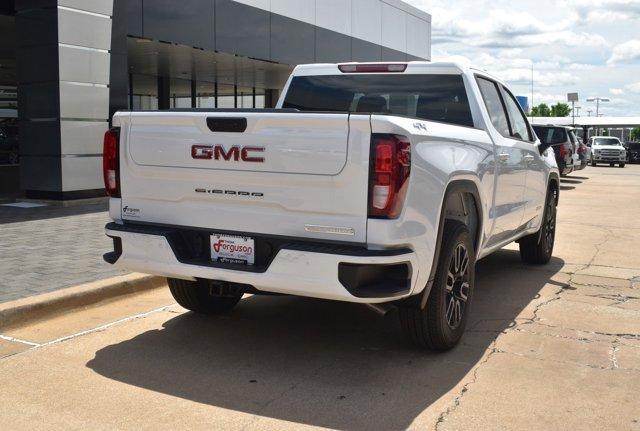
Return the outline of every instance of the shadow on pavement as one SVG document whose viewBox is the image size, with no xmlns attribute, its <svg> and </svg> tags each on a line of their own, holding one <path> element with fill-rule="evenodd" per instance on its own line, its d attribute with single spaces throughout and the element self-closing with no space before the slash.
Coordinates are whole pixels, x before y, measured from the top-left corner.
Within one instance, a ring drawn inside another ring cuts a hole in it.
<svg viewBox="0 0 640 431">
<path fill-rule="evenodd" d="M 565 191 L 572 190 L 576 188 L 575 186 L 562 186 L 561 184 L 560 189 L 561 191 Z"/>
<path fill-rule="evenodd" d="M 577 180 L 587 180 L 590 178 L 588 177 L 573 176 L 572 174 L 571 178 Z"/>
<path fill-rule="evenodd" d="M 102 202 L 66 207 L 51 205 L 33 208 L 22 208 L 0 205 L 0 224 L 5 224 L 48 219 L 108 211 L 108 203 L 106 200 Z"/>
<path fill-rule="evenodd" d="M 544 269 L 528 270 L 521 264 L 518 252 L 503 250 L 480 262 L 477 271 L 477 286 L 468 330 L 462 343 L 452 351 L 438 354 L 418 351 L 403 338 L 395 313 L 383 319 L 360 305 L 289 297 L 250 297 L 243 300 L 235 311 L 228 316 L 207 318 L 190 313 L 181 314 L 165 322 L 162 330 L 149 330 L 131 339 L 100 349 L 87 366 L 102 376 L 131 385 L 213 406 L 298 423 L 338 429 L 404 429 L 429 406 L 453 388 L 471 371 L 500 332 L 513 325 L 513 321 L 530 302 L 539 296 L 539 292 L 550 279 L 563 265 L 563 260 L 555 259 Z M 472 330 L 483 323 L 490 323 L 491 330 Z"/>
<path fill-rule="evenodd" d="M 562 178 L 561 181 L 561 183 L 566 184 L 564 183 L 571 184 L 580 184 L 583 182 L 575 178 L 568 179 L 566 178 Z"/>
</svg>

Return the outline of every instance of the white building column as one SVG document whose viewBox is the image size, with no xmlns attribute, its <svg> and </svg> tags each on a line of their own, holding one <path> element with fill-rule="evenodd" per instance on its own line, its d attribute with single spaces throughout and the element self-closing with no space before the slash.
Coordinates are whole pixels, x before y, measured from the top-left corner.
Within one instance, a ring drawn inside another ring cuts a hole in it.
<svg viewBox="0 0 640 431">
<path fill-rule="evenodd" d="M 109 83 L 111 36 L 113 7 L 113 0 L 58 0 L 58 42 L 59 64 L 61 186 L 62 195 L 82 197 L 85 191 L 87 196 L 96 195 L 98 190 L 103 188 L 102 169 L 102 143 L 104 132 L 108 129 L 109 111 Z"/>
</svg>

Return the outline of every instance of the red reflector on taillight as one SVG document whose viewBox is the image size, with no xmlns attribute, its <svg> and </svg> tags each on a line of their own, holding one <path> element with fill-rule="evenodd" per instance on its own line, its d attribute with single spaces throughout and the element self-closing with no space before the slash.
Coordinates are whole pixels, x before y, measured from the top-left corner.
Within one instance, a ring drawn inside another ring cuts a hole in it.
<svg viewBox="0 0 640 431">
<path fill-rule="evenodd" d="M 385 134 L 374 134 L 372 138 L 372 157 L 369 184 L 370 191 L 368 216 L 372 218 L 397 218 L 401 213 L 405 198 L 411 166 L 411 148 L 410 141 L 405 136 Z"/>
<path fill-rule="evenodd" d="M 560 158 L 562 159 L 566 157 L 567 153 L 567 151 L 564 145 L 560 145 L 559 150 Z"/>
<path fill-rule="evenodd" d="M 109 196 L 116 197 L 120 197 L 119 174 L 119 130 L 114 128 L 107 131 L 104 136 L 103 155 L 103 176 L 106 191 Z"/>
<path fill-rule="evenodd" d="M 391 63 L 387 64 L 375 63 L 373 64 L 343 64 L 338 66 L 339 70 L 344 73 L 400 73 L 405 71 L 407 67 L 407 63 Z"/>
</svg>

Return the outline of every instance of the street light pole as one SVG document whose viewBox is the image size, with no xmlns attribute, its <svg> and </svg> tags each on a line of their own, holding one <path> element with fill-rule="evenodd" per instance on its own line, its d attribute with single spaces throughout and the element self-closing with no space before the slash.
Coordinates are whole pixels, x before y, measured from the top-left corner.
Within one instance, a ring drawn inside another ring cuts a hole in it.
<svg viewBox="0 0 640 431">
<path fill-rule="evenodd" d="M 602 102 L 609 102 L 610 100 L 609 98 L 603 97 L 591 97 L 586 99 L 589 102 L 596 102 L 596 117 L 598 117 L 600 116 L 599 111 L 599 103 Z"/>
</svg>

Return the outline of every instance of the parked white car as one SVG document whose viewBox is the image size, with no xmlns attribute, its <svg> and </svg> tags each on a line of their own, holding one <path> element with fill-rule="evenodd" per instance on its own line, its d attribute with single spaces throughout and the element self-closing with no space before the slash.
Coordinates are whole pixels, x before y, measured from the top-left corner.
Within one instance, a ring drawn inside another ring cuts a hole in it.
<svg viewBox="0 0 640 431">
<path fill-rule="evenodd" d="M 375 305 L 383 310 L 396 305 L 405 332 L 420 346 L 443 351 L 456 345 L 464 330 L 473 296 L 476 261 L 516 240 L 524 262 L 543 265 L 552 258 L 560 177 L 552 151 L 540 145 L 515 97 L 501 81 L 484 72 L 453 63 L 412 62 L 408 63 L 363 63 L 307 65 L 295 67 L 276 109 L 254 110 L 173 110 L 157 112 L 116 112 L 112 129 L 105 135 L 104 174 L 113 222 L 106 225 L 106 234 L 114 239 L 114 249 L 104 259 L 122 269 L 166 276 L 175 299 L 185 308 L 200 313 L 220 313 L 230 311 L 245 293 L 278 293 Z"/>
<path fill-rule="evenodd" d="M 625 167 L 627 155 L 626 150 L 619 139 L 615 137 L 599 136 L 589 138 L 589 143 L 587 144 L 591 149 L 591 165 L 595 166 L 599 163 L 607 163 L 612 167 L 617 163 L 621 168 Z"/>
</svg>

